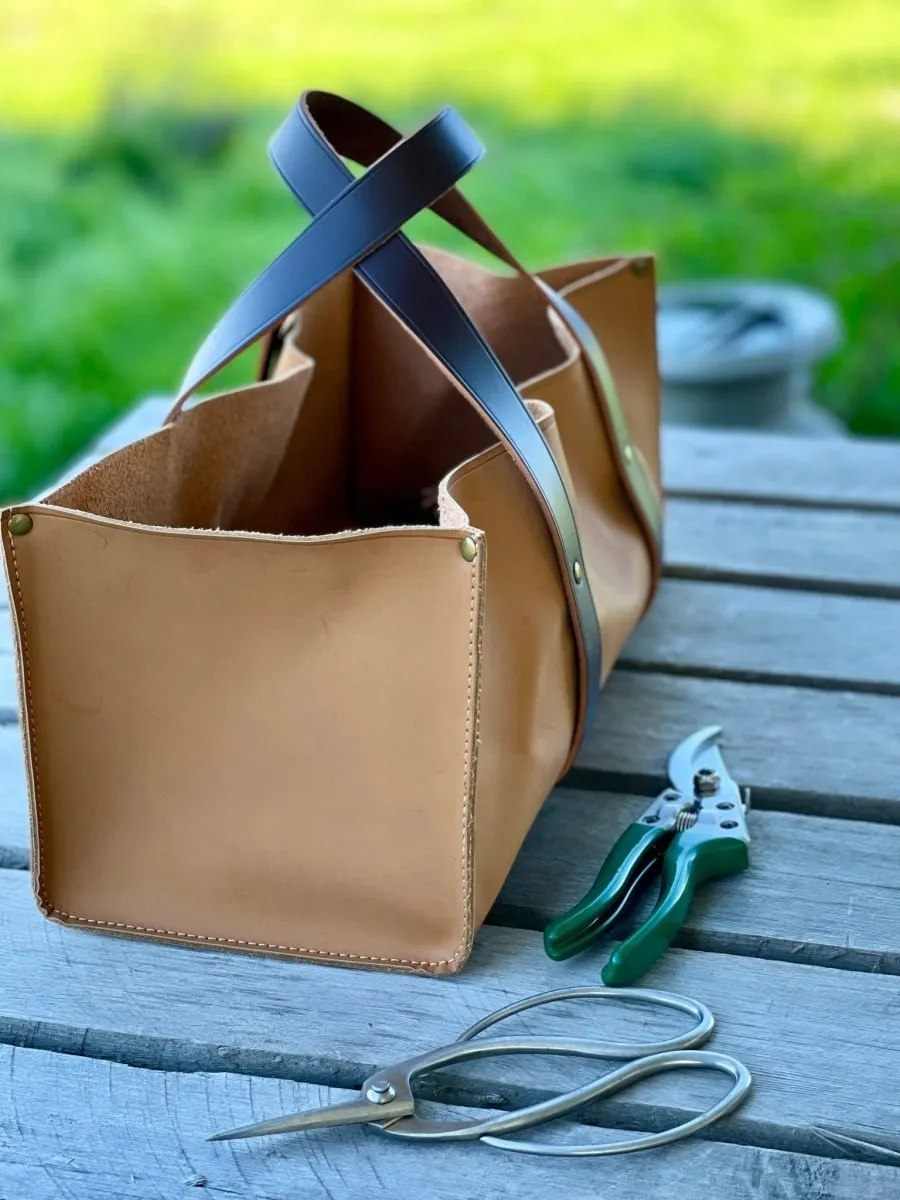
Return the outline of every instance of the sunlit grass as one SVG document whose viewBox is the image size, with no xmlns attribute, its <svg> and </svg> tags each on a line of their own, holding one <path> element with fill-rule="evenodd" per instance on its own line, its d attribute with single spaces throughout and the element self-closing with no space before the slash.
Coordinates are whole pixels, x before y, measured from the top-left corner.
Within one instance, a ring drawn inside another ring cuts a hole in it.
<svg viewBox="0 0 900 1200">
<path fill-rule="evenodd" d="M 900 33 L 897 0 L 503 0 L 339 0 L 328 5 L 244 0 L 6 0 L 0 8 L 0 182 L 0 494 L 22 491 L 48 474 L 115 410 L 143 393 L 172 388 L 199 337 L 234 292 L 295 232 L 301 217 L 264 162 L 264 139 L 301 86 L 327 86 L 373 102 L 404 125 L 446 100 L 458 105 L 484 137 L 491 153 L 465 188 L 529 263 L 614 248 L 659 250 L 664 278 L 726 274 L 781 276 L 808 282 L 835 295 L 848 322 L 849 344 L 820 377 L 820 395 L 862 432 L 900 432 Z M 446 236 L 426 221 L 429 238 Z"/>
<path fill-rule="evenodd" d="M 895 0 L 335 0 L 327 4 L 303 0 L 82 0 L 6 0 L 0 12 L 0 36 L 5 44 L 6 118 L 15 122 L 71 123 L 102 112 L 114 91 L 163 93 L 171 99 L 243 105 L 284 104 L 303 85 L 329 86 L 402 106 L 429 95 L 502 110 L 515 120 L 596 115 L 635 93 L 677 99 L 719 121 L 800 139 L 806 150 L 852 146 L 862 131 L 896 130 L 900 92 L 900 15 Z"/>
</svg>

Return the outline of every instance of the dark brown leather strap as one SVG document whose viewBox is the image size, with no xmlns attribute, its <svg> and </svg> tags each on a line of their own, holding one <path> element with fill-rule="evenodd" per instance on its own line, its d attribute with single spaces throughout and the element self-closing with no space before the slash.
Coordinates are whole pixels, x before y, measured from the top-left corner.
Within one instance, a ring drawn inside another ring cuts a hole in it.
<svg viewBox="0 0 900 1200">
<path fill-rule="evenodd" d="M 572 505 L 557 462 L 510 378 L 442 279 L 399 229 L 418 210 L 436 204 L 478 157 L 482 150 L 461 119 L 447 109 L 410 139 L 392 141 L 361 178 L 356 180 L 317 122 L 337 111 L 337 125 L 350 109 L 319 92 L 303 99 L 273 140 L 273 158 L 290 188 L 314 217 L 309 227 L 239 298 L 209 335 L 190 367 L 172 415 L 173 419 L 188 395 L 242 349 L 275 326 L 310 294 L 351 266 L 418 339 L 505 444 L 539 501 L 556 547 L 573 625 L 580 678 L 578 716 L 573 745 L 577 748 L 595 712 L 602 673 L 600 629 L 589 586 Z M 337 147 L 348 149 L 340 133 Z M 313 120 L 310 106 L 322 109 Z"/>
<path fill-rule="evenodd" d="M 600 628 L 587 577 L 573 507 L 558 464 L 511 379 L 464 310 L 428 261 L 402 233 L 397 233 L 355 266 L 358 274 L 430 352 L 507 447 L 540 504 L 555 544 L 575 637 L 580 678 L 578 719 L 573 746 L 578 746 L 596 711 L 602 674 L 602 652 Z M 353 119 L 357 107 L 325 92 L 306 93 L 270 142 L 270 156 L 283 179 L 310 213 L 315 214 L 327 207 L 353 176 L 342 159 L 361 149 Z M 375 160 L 375 167 L 389 161 L 391 151 L 384 141 L 386 153 Z"/>
<path fill-rule="evenodd" d="M 400 140 L 360 178 L 349 177 L 317 212 L 312 222 L 243 292 L 213 328 L 197 352 L 187 372 L 171 416 L 175 417 L 188 397 L 227 362 L 259 338 L 318 289 L 363 258 L 398 231 L 409 219 L 449 189 L 483 155 L 483 148 L 463 120 L 447 108 L 409 138 Z"/>
<path fill-rule="evenodd" d="M 604 423 L 620 478 L 643 529 L 657 575 L 661 567 L 662 508 L 658 491 L 642 456 L 636 453 L 616 384 L 598 339 L 574 306 L 539 277 L 531 274 L 455 186 L 430 206 L 435 213 L 460 232 L 513 269 L 542 293 L 544 301 L 555 310 L 581 347 Z M 326 133 L 330 144 L 338 154 L 367 168 L 391 150 L 403 137 L 394 127 L 366 108 L 343 97 L 325 92 L 307 92 L 270 145 L 270 156 L 284 179 L 285 174 L 278 162 L 287 153 L 286 142 L 299 134 L 300 108 L 304 105 L 311 119 Z M 274 347 L 269 341 L 262 355 L 260 374 L 263 378 L 270 368 Z"/>
</svg>

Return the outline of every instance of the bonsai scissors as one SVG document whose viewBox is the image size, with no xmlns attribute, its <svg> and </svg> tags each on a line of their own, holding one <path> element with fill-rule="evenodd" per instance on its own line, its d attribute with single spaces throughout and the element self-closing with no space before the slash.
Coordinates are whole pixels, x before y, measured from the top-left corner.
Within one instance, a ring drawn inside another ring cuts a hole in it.
<svg viewBox="0 0 900 1200">
<path fill-rule="evenodd" d="M 652 965 L 671 944 L 686 919 L 697 883 L 739 872 L 749 866 L 749 835 L 745 818 L 749 807 L 749 789 L 741 790 L 728 773 L 717 744 L 722 728 L 714 726 L 702 729 L 684 740 L 671 754 L 667 768 L 671 786 L 662 792 L 622 834 L 610 851 L 591 889 L 570 911 L 548 923 L 544 935 L 544 948 L 550 958 L 561 961 L 583 950 L 631 911 L 644 886 L 661 871 L 660 898 L 648 920 L 614 950 L 601 974 L 604 983 L 618 988 L 632 983 Z"/>
<path fill-rule="evenodd" d="M 385 1134 L 413 1141 L 449 1141 L 480 1140 L 496 1148 L 528 1154 L 566 1156 L 612 1155 L 663 1146 L 696 1133 L 735 1110 L 745 1099 L 752 1082 L 745 1065 L 726 1055 L 694 1049 L 708 1039 L 715 1025 L 711 1011 L 697 1001 L 671 993 L 646 989 L 614 989 L 596 986 L 574 988 L 535 995 L 498 1010 L 465 1030 L 455 1042 L 377 1071 L 363 1083 L 359 1097 L 347 1103 L 289 1115 L 213 1136 L 210 1140 L 230 1140 L 352 1124 L 367 1124 Z M 532 1105 L 486 1117 L 440 1121 L 418 1117 L 411 1084 L 423 1074 L 442 1067 L 488 1057 L 516 1054 L 564 1055 L 600 1059 L 624 1060 L 624 1064 L 586 1085 Z M 586 1103 L 613 1094 L 642 1079 L 677 1068 L 706 1068 L 726 1074 L 733 1082 L 728 1094 L 706 1111 L 671 1129 L 608 1143 L 571 1145 L 562 1143 L 519 1142 L 504 1136 L 567 1115 Z M 694 1017 L 696 1023 L 688 1032 L 669 1039 L 644 1044 L 606 1042 L 565 1038 L 499 1037 L 480 1039 L 476 1036 L 507 1017 L 554 1002 L 582 998 L 643 1003 L 676 1010 Z"/>
</svg>

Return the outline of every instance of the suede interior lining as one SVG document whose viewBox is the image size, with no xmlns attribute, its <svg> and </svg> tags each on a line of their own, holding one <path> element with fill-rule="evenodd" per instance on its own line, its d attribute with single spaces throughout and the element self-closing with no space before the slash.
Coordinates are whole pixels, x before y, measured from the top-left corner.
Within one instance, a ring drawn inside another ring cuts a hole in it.
<svg viewBox="0 0 900 1200">
<path fill-rule="evenodd" d="M 452 468 L 496 442 L 495 435 L 398 319 L 349 271 L 308 300 L 286 323 L 284 343 L 273 379 L 199 402 L 162 430 L 104 459 L 46 497 L 47 502 L 111 518 L 164 527 L 202 528 L 316 536 L 355 528 L 435 523 L 436 485 Z M 572 352 L 532 288 L 519 276 L 497 275 L 444 252 L 430 251 L 430 256 L 517 383 L 562 366 Z"/>
</svg>

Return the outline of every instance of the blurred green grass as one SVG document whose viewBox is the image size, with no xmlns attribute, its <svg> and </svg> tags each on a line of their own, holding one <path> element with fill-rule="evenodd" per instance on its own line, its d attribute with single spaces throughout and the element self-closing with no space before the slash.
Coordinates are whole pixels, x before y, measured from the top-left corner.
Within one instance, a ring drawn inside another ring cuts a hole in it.
<svg viewBox="0 0 900 1200">
<path fill-rule="evenodd" d="M 0 12 L 0 80 L 5 128 L 0 135 L 0 496 L 21 495 L 48 477 L 119 409 L 145 393 L 171 390 L 200 338 L 234 293 L 295 234 L 303 218 L 264 160 L 264 142 L 301 86 L 328 86 L 375 103 L 405 126 L 448 100 L 458 105 L 489 146 L 489 156 L 464 187 L 530 265 L 603 250 L 656 250 L 666 279 L 736 274 L 790 278 L 822 288 L 838 300 L 848 328 L 848 344 L 820 373 L 818 396 L 859 432 L 900 435 L 900 15 L 895 0 L 606 0 L 517 0 L 339 0 L 326 8 L 264 0 L 251 7 L 232 0 L 81 0 L 6 0 Z M 454 238 L 428 215 L 417 222 L 421 236 L 455 246 Z"/>
</svg>

